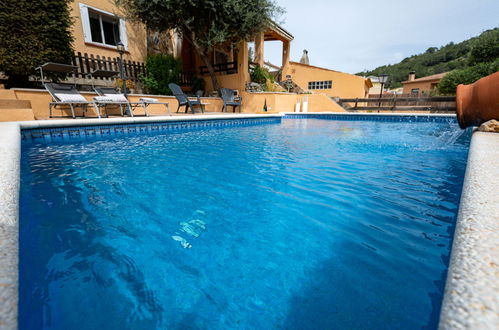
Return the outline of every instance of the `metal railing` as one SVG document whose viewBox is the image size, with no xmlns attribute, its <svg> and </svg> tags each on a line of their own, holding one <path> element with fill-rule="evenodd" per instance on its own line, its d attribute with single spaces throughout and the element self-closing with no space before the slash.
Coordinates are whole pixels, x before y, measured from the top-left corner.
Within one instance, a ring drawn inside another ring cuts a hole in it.
<svg viewBox="0 0 499 330">
<path fill-rule="evenodd" d="M 234 74 L 238 72 L 238 68 L 237 61 L 232 61 L 234 62 L 228 62 L 216 64 L 213 64 L 212 66 L 215 73 L 230 74 Z M 200 66 L 199 68 L 200 74 L 208 74 L 209 72 L 207 66 Z"/>
<path fill-rule="evenodd" d="M 406 96 L 395 95 L 378 98 L 372 97 L 366 98 L 341 98 L 336 101 L 343 107 L 348 110 L 356 110 L 367 111 L 371 110 L 378 111 L 419 111 L 442 112 L 453 112 L 456 108 L 456 100 L 454 96 L 438 96 L 432 97 Z"/>
</svg>

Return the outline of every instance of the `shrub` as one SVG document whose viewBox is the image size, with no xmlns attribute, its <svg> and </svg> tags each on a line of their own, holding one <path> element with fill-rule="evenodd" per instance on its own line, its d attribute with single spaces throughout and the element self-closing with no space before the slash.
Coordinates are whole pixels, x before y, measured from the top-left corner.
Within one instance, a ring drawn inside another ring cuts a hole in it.
<svg viewBox="0 0 499 330">
<path fill-rule="evenodd" d="M 267 69 L 257 65 L 250 73 L 250 77 L 252 82 L 258 83 L 261 84 L 266 84 L 269 79 L 272 83 L 274 80 L 273 78 Z"/>
<path fill-rule="evenodd" d="M 438 88 L 440 94 L 447 95 L 454 95 L 456 92 L 457 85 L 462 84 L 469 84 L 473 83 L 481 78 L 496 72 L 499 70 L 499 59 L 495 61 L 490 63 L 480 63 L 473 66 L 462 69 L 454 70 L 445 75 L 439 83 Z"/>
<path fill-rule="evenodd" d="M 173 83 L 177 84 L 180 82 L 181 66 L 180 60 L 175 59 L 172 55 L 158 54 L 147 56 L 145 63 L 146 69 L 146 76 L 141 76 L 141 80 L 147 93 L 162 95 L 171 95 L 172 93 L 168 86 L 169 83 Z"/>
<path fill-rule="evenodd" d="M 128 79 L 126 80 L 125 81 L 126 87 L 127 89 L 131 89 L 135 88 L 135 85 L 132 80 Z M 116 79 L 115 84 L 117 88 L 122 89 L 123 87 L 123 80 L 121 78 L 117 78 L 119 79 Z"/>
<path fill-rule="evenodd" d="M 474 41 L 469 55 L 469 65 L 475 65 L 481 63 L 487 62 L 491 62 L 499 58 L 499 30 L 495 29 L 495 30 L 486 31 L 478 38 Z"/>
<path fill-rule="evenodd" d="M 71 32 L 72 20 L 69 7 L 71 0 L 54 0 L 48 1 L 32 0 L 0 1 L 0 71 L 4 71 L 9 78 L 9 86 L 29 86 L 28 76 L 35 74 L 35 67 L 49 61 L 54 62 L 70 64 L 73 53 L 72 44 L 73 39 Z"/>
<path fill-rule="evenodd" d="M 196 76 L 194 76 L 192 80 L 192 91 L 194 92 L 198 92 L 196 91 L 203 90 L 204 92 L 205 83 L 204 79 Z"/>
</svg>

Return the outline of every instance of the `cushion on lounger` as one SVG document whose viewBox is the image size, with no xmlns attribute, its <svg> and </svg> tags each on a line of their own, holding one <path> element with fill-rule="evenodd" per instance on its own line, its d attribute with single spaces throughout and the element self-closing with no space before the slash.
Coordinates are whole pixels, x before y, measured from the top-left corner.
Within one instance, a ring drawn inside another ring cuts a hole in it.
<svg viewBox="0 0 499 330">
<path fill-rule="evenodd" d="M 147 103 L 151 103 L 158 102 L 158 99 L 152 98 L 140 98 L 139 101 Z"/>
<path fill-rule="evenodd" d="M 112 102 L 114 101 L 110 98 L 105 96 L 97 96 L 92 98 L 94 99 L 94 100 L 98 102 Z"/>
<path fill-rule="evenodd" d="M 82 95 L 76 94 L 69 94 L 59 93 L 55 93 L 55 95 L 61 102 L 78 103 L 86 103 L 87 101 Z"/>
<path fill-rule="evenodd" d="M 105 97 L 111 99 L 113 103 L 114 102 L 128 102 L 127 98 L 122 94 L 104 94 Z"/>
</svg>

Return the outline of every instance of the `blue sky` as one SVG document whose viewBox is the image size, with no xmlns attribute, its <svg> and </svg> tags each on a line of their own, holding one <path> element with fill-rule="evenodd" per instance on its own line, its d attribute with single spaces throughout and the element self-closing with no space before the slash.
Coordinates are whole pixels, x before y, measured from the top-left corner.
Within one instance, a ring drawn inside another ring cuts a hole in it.
<svg viewBox="0 0 499 330">
<path fill-rule="evenodd" d="M 295 36 L 291 46 L 291 60 L 299 61 L 304 48 L 308 50 L 311 64 L 345 72 L 354 73 L 367 69 L 373 69 L 379 65 L 396 63 L 408 56 L 425 51 L 428 47 L 444 45 L 452 41 L 458 42 L 479 34 L 485 30 L 499 26 L 499 0 L 421 0 L 417 1 L 397 0 L 381 0 L 377 1 L 357 0 L 277 0 L 278 4 L 287 10 L 281 18 L 284 22 L 282 26 Z M 265 59 L 279 65 L 281 64 L 281 42 L 265 42 Z"/>
</svg>

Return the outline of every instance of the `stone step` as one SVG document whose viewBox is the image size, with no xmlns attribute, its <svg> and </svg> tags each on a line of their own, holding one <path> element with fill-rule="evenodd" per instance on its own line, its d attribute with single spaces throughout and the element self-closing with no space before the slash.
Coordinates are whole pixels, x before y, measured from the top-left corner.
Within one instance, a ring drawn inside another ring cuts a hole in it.
<svg viewBox="0 0 499 330">
<path fill-rule="evenodd" d="M 9 89 L 0 89 L 0 99 L 17 99 L 16 95 L 14 91 Z"/>
<path fill-rule="evenodd" d="M 34 114 L 31 108 L 1 108 L 0 111 L 0 122 L 13 121 L 22 121 L 35 120 Z"/>
<path fill-rule="evenodd" d="M 7 99 L 0 99 L 0 109 L 27 109 L 27 108 L 31 109 L 31 102 L 28 100 Z"/>
</svg>

